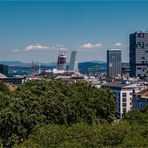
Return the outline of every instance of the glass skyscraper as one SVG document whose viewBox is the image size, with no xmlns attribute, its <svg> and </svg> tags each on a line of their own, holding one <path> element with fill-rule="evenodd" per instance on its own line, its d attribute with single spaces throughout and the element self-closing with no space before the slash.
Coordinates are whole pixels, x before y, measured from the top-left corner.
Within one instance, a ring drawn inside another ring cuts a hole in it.
<svg viewBox="0 0 148 148">
<path fill-rule="evenodd" d="M 116 77 L 121 76 L 121 50 L 119 49 L 109 49 L 111 50 L 107 50 L 107 76 L 110 77 Z"/>
<path fill-rule="evenodd" d="M 77 52 L 76 51 L 72 51 L 71 54 L 69 67 L 69 71 L 78 71 L 78 64 L 76 60 L 76 56 Z"/>
</svg>

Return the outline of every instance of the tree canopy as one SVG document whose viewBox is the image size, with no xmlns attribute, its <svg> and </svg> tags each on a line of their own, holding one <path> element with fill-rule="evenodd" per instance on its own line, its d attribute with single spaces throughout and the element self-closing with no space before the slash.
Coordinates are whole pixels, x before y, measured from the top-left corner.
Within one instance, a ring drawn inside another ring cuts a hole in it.
<svg viewBox="0 0 148 148">
<path fill-rule="evenodd" d="M 61 80 L 51 80 L 49 81 L 31 81 L 19 86 L 16 91 L 15 91 L 10 95 L 4 95 L 1 97 L 1 101 L 6 103 L 2 103 L 0 107 L 1 108 L 0 121 L 0 128 L 1 138 L 3 141 L 5 146 L 9 146 L 15 143 L 20 143 L 32 133 L 33 128 L 37 125 L 42 123 L 46 124 L 50 124 L 69 125 L 80 122 L 93 125 L 101 123 L 109 123 L 113 121 L 115 117 L 114 118 L 115 108 L 115 100 L 110 90 L 106 89 L 99 89 L 95 87 L 88 83 L 84 82 L 72 83 L 72 84 L 65 82 Z"/>
<path fill-rule="evenodd" d="M 144 111 L 134 110 L 125 114 L 124 119 L 117 124 L 113 122 L 115 119 L 115 98 L 110 89 L 97 88 L 86 82 L 69 83 L 61 80 L 52 80 L 41 81 L 31 81 L 19 86 L 16 90 L 10 93 L 9 89 L 2 83 L 0 83 L 0 146 L 7 147 L 32 147 L 36 148 L 45 147 L 53 147 L 51 146 L 60 147 L 107 147 L 112 146 L 125 147 L 148 146 L 147 121 L 148 110 L 147 107 Z"/>
</svg>

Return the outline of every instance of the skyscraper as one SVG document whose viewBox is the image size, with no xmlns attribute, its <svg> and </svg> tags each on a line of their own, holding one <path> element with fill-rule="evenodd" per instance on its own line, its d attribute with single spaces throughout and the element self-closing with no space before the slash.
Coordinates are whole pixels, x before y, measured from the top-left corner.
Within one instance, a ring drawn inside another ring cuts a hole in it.
<svg viewBox="0 0 148 148">
<path fill-rule="evenodd" d="M 77 64 L 78 64 L 76 60 L 76 56 L 77 52 L 76 51 L 72 51 L 71 54 L 69 67 L 69 71 L 78 71 L 78 67 Z"/>
<path fill-rule="evenodd" d="M 148 32 L 143 32 L 139 31 L 141 32 L 136 32 L 132 34 L 130 34 L 130 48 L 129 46 L 130 52 L 130 56 L 129 54 L 130 60 L 130 76 L 133 77 L 138 76 L 142 78 L 146 77 L 148 73 Z"/>
<path fill-rule="evenodd" d="M 109 49 L 111 50 L 107 50 L 107 73 L 108 77 L 116 77 L 121 76 L 121 50 L 119 49 Z"/>
</svg>

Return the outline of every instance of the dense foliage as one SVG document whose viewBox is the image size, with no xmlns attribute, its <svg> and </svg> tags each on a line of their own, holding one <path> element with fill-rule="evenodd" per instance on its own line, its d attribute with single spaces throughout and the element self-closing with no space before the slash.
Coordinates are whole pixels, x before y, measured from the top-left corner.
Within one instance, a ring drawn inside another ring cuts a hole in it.
<svg viewBox="0 0 148 148">
<path fill-rule="evenodd" d="M 72 126 L 52 124 L 44 125 L 39 125 L 35 128 L 34 129 L 32 133 L 26 141 L 18 146 L 19 145 L 15 145 L 16 148 L 23 147 L 41 148 L 42 147 L 83 147 L 81 148 L 90 147 L 148 147 L 148 126 L 147 118 L 144 118 L 140 116 L 148 117 L 148 113 L 146 109 L 143 113 L 141 110 L 137 116 L 137 111 L 132 111 L 126 114 L 126 117 L 121 121 L 117 124 L 102 124 L 92 125 L 79 123 L 71 125 Z M 143 120 L 142 123 L 139 119 L 140 117 L 144 119 Z M 131 121 L 134 120 L 134 122 Z"/>
<path fill-rule="evenodd" d="M 15 92 L 11 93 L 10 92 L 1 94 L 0 103 L 1 101 L 0 108 L 0 134 L 4 147 L 11 146 L 16 143 L 18 144 L 22 142 L 31 134 L 34 127 L 40 124 L 53 124 L 64 125 L 66 126 L 81 122 L 82 123 L 94 125 L 102 123 L 110 123 L 114 120 L 115 106 L 115 101 L 113 96 L 110 90 L 103 89 L 99 89 L 85 82 L 81 82 L 69 84 L 60 80 L 52 80 L 48 81 L 35 81 L 26 83 L 23 85 L 19 86 Z M 6 87 L 3 91 L 5 92 L 7 89 Z"/>
<path fill-rule="evenodd" d="M 123 140 L 125 135 L 126 135 L 129 128 L 124 127 L 128 124 L 124 123 L 126 124 L 121 124 L 117 126 L 105 125 L 94 125 L 92 126 L 84 124 L 73 124 L 72 126 L 68 126 L 52 125 L 48 125 L 42 126 L 34 130 L 34 131 L 29 137 L 29 139 L 19 146 L 26 147 L 30 145 L 31 145 L 31 147 L 57 147 L 92 147 L 113 146 L 117 146 Z"/>
<path fill-rule="evenodd" d="M 115 99 L 109 89 L 99 89 L 85 82 L 72 83 L 72 84 L 58 80 L 52 80 L 48 81 L 32 81 L 19 86 L 16 91 L 12 92 L 2 83 L 0 83 L 0 147 L 9 147 L 24 148 L 29 147 L 33 148 L 56 147 L 127 147 L 148 147 L 148 107 L 146 107 L 144 111 L 134 110 L 126 113 L 124 119 L 119 122 L 118 123 L 114 116 L 115 112 Z"/>
</svg>

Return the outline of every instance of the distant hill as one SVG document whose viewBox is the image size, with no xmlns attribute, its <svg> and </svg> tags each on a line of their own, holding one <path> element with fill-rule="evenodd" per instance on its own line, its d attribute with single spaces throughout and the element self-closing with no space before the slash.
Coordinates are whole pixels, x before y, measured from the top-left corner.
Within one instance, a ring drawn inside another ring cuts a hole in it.
<svg viewBox="0 0 148 148">
<path fill-rule="evenodd" d="M 107 70 L 107 63 L 102 61 L 91 61 L 87 62 L 82 62 L 78 64 L 78 68 L 81 74 L 82 73 L 88 73 L 88 70 L 91 68 L 98 67 L 99 68 L 101 72 L 106 72 Z M 122 65 L 122 67 L 129 67 L 129 63 L 127 63 L 123 62 Z"/>
<path fill-rule="evenodd" d="M 0 61 L 0 64 L 4 64 L 9 66 L 11 66 L 9 67 L 14 66 L 27 67 L 32 65 L 32 63 L 26 63 L 19 61 Z M 44 66 L 52 66 L 56 64 L 57 63 L 52 62 L 54 63 L 47 63 L 35 62 L 34 65 L 37 66 L 40 64 Z"/>
<path fill-rule="evenodd" d="M 94 61 L 96 62 L 92 61 L 94 62 L 83 62 L 78 64 L 78 68 L 81 74 L 82 73 L 86 73 L 84 74 L 88 73 L 89 68 L 98 67 L 102 72 L 106 72 L 106 63 L 104 62 L 100 62 Z"/>
<path fill-rule="evenodd" d="M 107 70 L 107 66 L 106 62 L 102 61 L 99 61 L 93 60 L 91 61 L 81 62 L 78 64 L 78 68 L 80 72 L 80 73 L 87 74 L 89 69 L 96 68 L 96 67 L 98 68 L 100 72 L 106 72 Z M 15 71 L 19 73 L 30 73 L 31 71 L 31 67 L 32 63 L 24 63 L 20 61 L 16 61 L 18 60 L 14 61 L 0 61 L 0 64 L 4 64 L 9 65 L 9 72 L 12 73 Z M 41 64 L 43 70 L 48 69 L 53 69 L 51 68 L 55 67 L 56 63 L 52 62 L 54 63 L 46 63 L 36 62 L 34 63 L 35 67 L 35 71 L 38 71 L 38 65 Z M 124 62 L 123 64 L 122 62 L 122 67 L 129 67 L 129 64 Z"/>
<path fill-rule="evenodd" d="M 99 64 L 106 63 L 105 61 L 101 61 L 94 60 L 90 61 L 86 61 L 86 62 L 97 63 Z"/>
<path fill-rule="evenodd" d="M 0 64 L 13 65 L 19 65 L 24 64 L 20 61 L 0 61 Z"/>
</svg>

